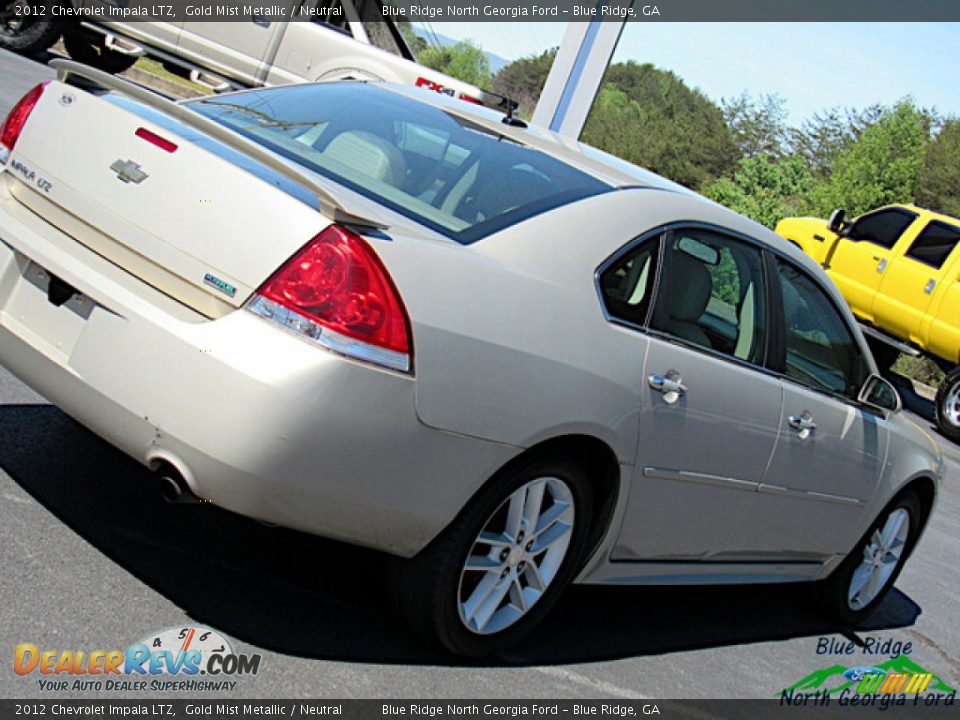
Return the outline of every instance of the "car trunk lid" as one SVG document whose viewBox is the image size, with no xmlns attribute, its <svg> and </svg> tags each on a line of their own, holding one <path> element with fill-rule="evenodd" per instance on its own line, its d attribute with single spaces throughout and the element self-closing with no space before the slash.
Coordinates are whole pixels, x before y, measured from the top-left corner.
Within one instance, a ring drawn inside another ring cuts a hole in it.
<svg viewBox="0 0 960 720">
<path fill-rule="evenodd" d="M 42 217 L 138 277 L 208 316 L 217 316 L 241 305 L 272 272 L 331 221 L 332 213 L 320 213 L 316 195 L 246 155 L 226 147 L 203 133 L 132 100 L 113 96 L 98 97 L 61 83 L 52 83 L 35 109 L 7 166 L 14 179 L 11 194 Z M 237 172 L 238 165 L 249 172 Z"/>
</svg>

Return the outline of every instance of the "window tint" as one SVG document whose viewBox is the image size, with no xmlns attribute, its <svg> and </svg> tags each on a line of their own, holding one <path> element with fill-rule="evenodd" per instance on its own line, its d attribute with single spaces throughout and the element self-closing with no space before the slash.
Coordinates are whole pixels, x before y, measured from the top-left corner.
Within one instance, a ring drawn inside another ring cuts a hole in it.
<svg viewBox="0 0 960 720">
<path fill-rule="evenodd" d="M 638 326 L 645 325 L 652 294 L 659 243 L 657 239 L 651 239 L 621 258 L 603 273 L 600 278 L 600 287 L 606 309 L 610 316 Z"/>
<path fill-rule="evenodd" d="M 766 314 L 762 257 L 758 248 L 720 234 L 700 229 L 686 229 L 668 232 L 664 280 L 658 298 L 652 326 L 684 341 L 756 364 L 764 363 Z"/>
<path fill-rule="evenodd" d="M 903 232 L 915 219 L 916 215 L 905 210 L 894 208 L 882 210 L 862 216 L 856 220 L 847 233 L 847 237 L 855 240 L 868 242 L 888 249 L 893 247 Z"/>
<path fill-rule="evenodd" d="M 786 375 L 794 380 L 818 390 L 856 400 L 864 377 L 866 365 L 849 329 L 839 312 L 824 291 L 806 275 L 790 264 L 778 260 L 778 271 L 784 307 L 786 358 Z"/>
<path fill-rule="evenodd" d="M 190 108 L 315 172 L 462 243 L 467 244 L 540 213 L 583 198 L 611 190 L 610 186 L 547 154 L 512 141 L 467 120 L 395 92 L 361 83 L 331 83 L 289 85 L 189 103 Z"/>
<path fill-rule="evenodd" d="M 956 246 L 960 237 L 960 229 L 937 221 L 931 221 L 919 235 L 907 252 L 907 256 L 933 267 L 939 269 Z"/>
</svg>

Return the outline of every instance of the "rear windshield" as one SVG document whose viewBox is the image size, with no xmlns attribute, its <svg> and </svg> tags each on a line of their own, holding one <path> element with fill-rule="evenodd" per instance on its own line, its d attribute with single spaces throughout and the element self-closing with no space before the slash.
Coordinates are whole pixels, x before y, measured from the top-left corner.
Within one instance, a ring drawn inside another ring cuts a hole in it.
<svg viewBox="0 0 960 720">
<path fill-rule="evenodd" d="M 362 194 L 465 245 L 552 208 L 610 190 L 610 186 L 533 148 L 526 147 L 437 108 L 374 86 L 353 82 L 296 85 L 253 91 L 190 103 L 191 108 L 317 173 Z"/>
</svg>

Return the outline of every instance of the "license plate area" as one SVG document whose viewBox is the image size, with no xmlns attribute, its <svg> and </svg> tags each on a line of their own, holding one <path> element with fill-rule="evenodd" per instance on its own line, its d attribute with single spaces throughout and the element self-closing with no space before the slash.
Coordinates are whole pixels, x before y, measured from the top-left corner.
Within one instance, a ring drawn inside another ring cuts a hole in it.
<svg viewBox="0 0 960 720">
<path fill-rule="evenodd" d="M 0 322 L 10 326 L 24 339 L 54 356 L 61 362 L 66 363 L 84 328 L 87 321 L 96 305 L 93 301 L 34 262 L 21 257 L 18 266 L 23 269 L 5 298 L 0 297 Z"/>
</svg>

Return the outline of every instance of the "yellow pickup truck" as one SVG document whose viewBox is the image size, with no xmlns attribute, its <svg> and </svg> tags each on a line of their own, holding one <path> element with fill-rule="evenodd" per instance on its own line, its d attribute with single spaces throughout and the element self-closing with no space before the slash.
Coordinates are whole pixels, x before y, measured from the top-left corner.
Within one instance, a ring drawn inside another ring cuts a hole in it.
<svg viewBox="0 0 960 720">
<path fill-rule="evenodd" d="M 829 220 L 810 218 L 786 218 L 777 225 L 776 232 L 797 245 L 825 268 L 861 322 L 881 370 L 887 370 L 901 352 L 927 355 L 945 371 L 946 379 L 939 389 L 936 400 L 936 421 L 942 433 L 955 440 L 960 440 L 960 274 L 960 219 L 936 213 L 910 205 L 895 205 L 877 209 L 847 221 L 843 210 L 835 210 Z"/>
</svg>

